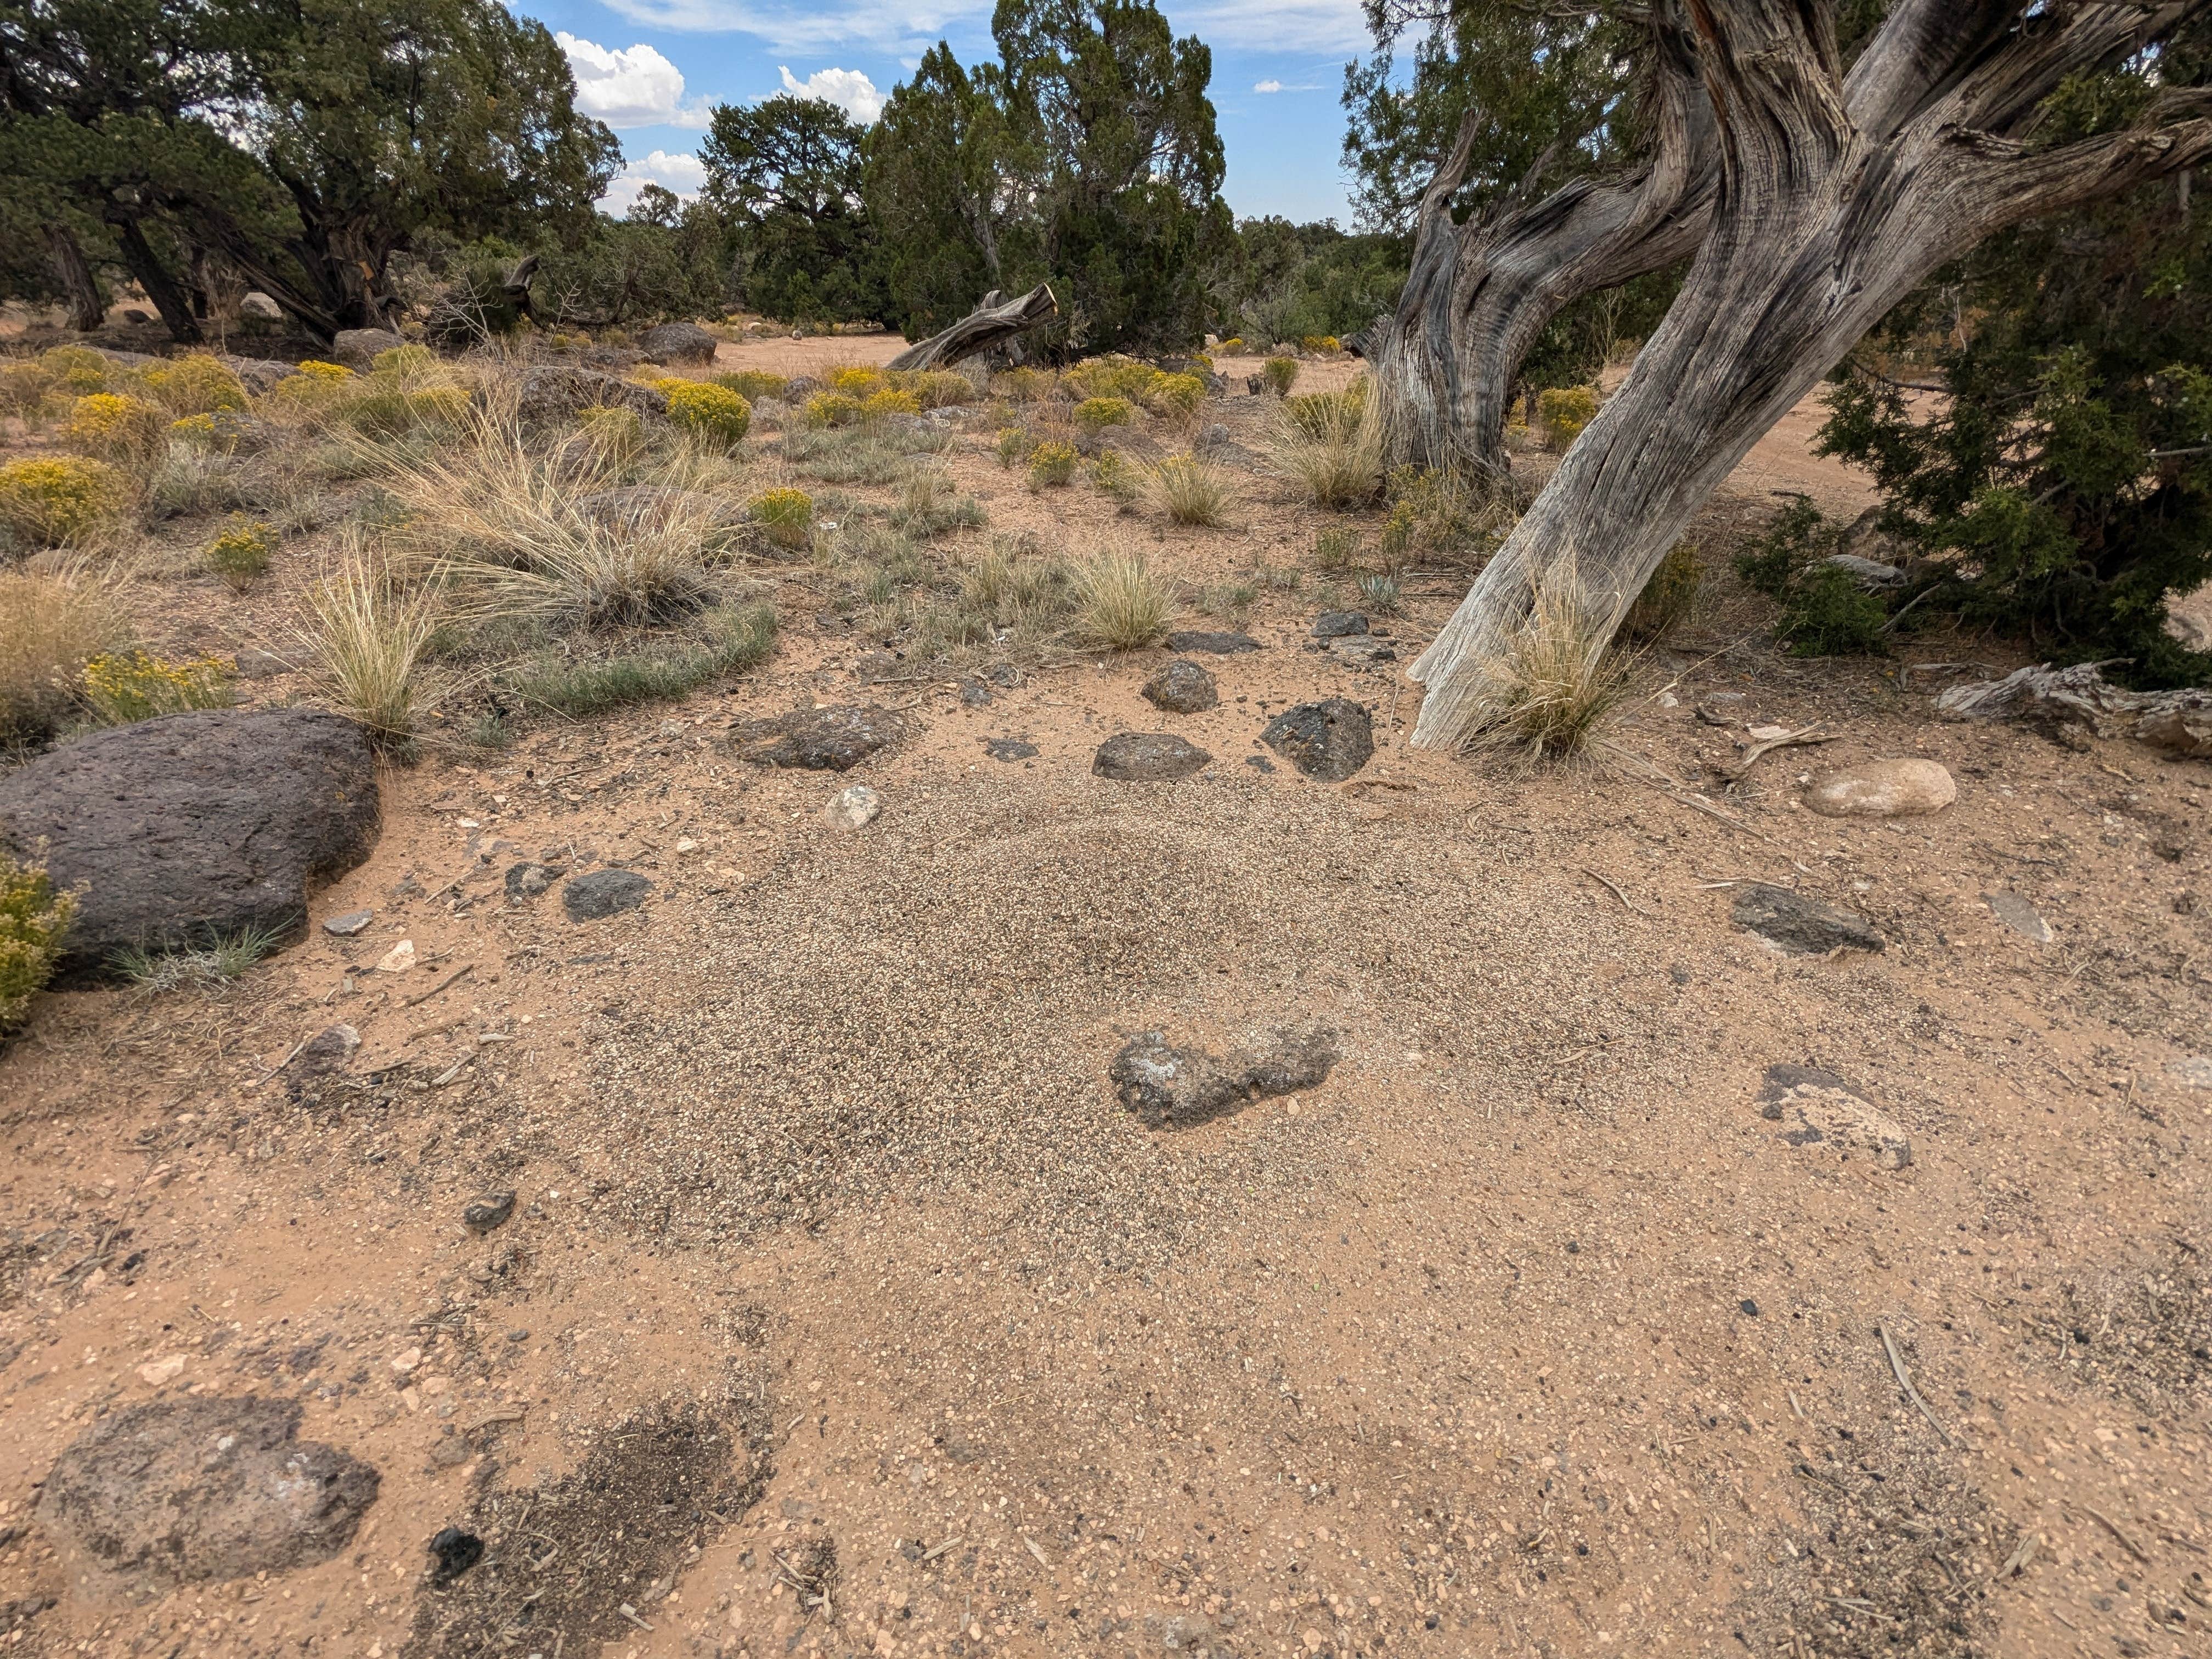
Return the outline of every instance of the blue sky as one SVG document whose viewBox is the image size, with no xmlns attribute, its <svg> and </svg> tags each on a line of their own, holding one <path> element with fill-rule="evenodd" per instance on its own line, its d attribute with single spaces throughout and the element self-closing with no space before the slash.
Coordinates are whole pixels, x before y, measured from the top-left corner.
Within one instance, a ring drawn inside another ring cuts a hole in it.
<svg viewBox="0 0 2212 1659">
<path fill-rule="evenodd" d="M 509 0 L 557 33 L 576 73 L 581 106 L 617 130 L 629 164 L 605 205 L 619 212 L 640 184 L 653 179 L 686 194 L 700 183 L 696 153 L 710 104 L 757 100 L 793 88 L 827 97 L 867 121 L 930 44 L 946 38 L 964 64 L 991 57 L 988 0 Z M 1340 152 L 1344 121 L 1338 100 L 1343 65 L 1366 42 L 1358 0 L 1170 0 L 1164 8 L 1177 34 L 1195 33 L 1213 48 L 1212 94 L 1228 161 L 1224 196 L 1238 217 L 1277 213 L 1302 222 L 1331 216 L 1351 228 Z"/>
</svg>

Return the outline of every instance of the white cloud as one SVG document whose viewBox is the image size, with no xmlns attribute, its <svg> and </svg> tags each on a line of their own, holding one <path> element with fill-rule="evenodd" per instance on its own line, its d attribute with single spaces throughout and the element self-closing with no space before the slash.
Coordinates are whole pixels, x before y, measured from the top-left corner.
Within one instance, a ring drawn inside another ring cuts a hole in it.
<svg viewBox="0 0 2212 1659">
<path fill-rule="evenodd" d="M 561 31 L 555 37 L 568 58 L 577 86 L 576 104 L 581 112 L 618 129 L 664 125 L 702 128 L 707 123 L 702 110 L 684 105 L 684 78 L 675 64 L 653 46 L 641 43 L 624 49 L 611 49 Z"/>
<path fill-rule="evenodd" d="M 595 204 L 602 210 L 616 216 L 624 216 L 633 205 L 641 188 L 647 184 L 659 184 L 687 200 L 695 198 L 705 184 L 706 169 L 697 155 L 685 152 L 673 155 L 657 149 L 641 160 L 629 161 L 611 183 L 607 194 Z"/>
<path fill-rule="evenodd" d="M 817 72 L 800 82 L 787 67 L 779 66 L 783 91 L 788 93 L 830 102 L 844 111 L 854 120 L 864 125 L 874 124 L 881 113 L 885 100 L 866 73 L 832 67 Z"/>
<path fill-rule="evenodd" d="M 1269 78 L 1255 82 L 1253 92 L 1259 94 L 1274 94 L 1283 91 L 1283 83 L 1279 80 Z"/>
</svg>

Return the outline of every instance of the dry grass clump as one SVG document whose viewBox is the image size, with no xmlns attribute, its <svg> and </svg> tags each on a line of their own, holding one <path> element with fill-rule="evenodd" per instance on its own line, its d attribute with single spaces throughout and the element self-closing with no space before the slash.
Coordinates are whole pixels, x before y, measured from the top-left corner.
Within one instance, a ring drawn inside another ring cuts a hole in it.
<svg viewBox="0 0 2212 1659">
<path fill-rule="evenodd" d="M 438 626 L 433 594 L 428 588 L 404 589 L 355 534 L 339 566 L 309 592 L 313 623 L 303 636 L 313 678 L 327 698 L 383 745 L 405 745 L 417 732 L 417 705 L 431 700 L 437 688 L 424 665 L 425 654 Z"/>
<path fill-rule="evenodd" d="M 92 579 L 80 565 L 53 570 L 19 569 L 0 573 L 0 747 L 21 747 L 50 738 L 78 708 L 77 690 L 87 663 L 122 647 L 129 630 L 111 588 Z"/>
<path fill-rule="evenodd" d="M 187 988 L 217 988 L 243 975 L 249 968 L 275 950 L 282 941 L 276 929 L 248 928 L 234 934 L 217 937 L 201 945 L 172 945 L 152 948 L 126 948 L 115 953 L 112 965 L 130 983 L 141 991 L 158 994 Z"/>
<path fill-rule="evenodd" d="M 1484 714 L 1476 744 L 1519 749 L 1533 759 L 1565 758 L 1578 754 L 1626 694 L 1631 661 L 1608 650 L 1609 635 L 1592 617 L 1587 591 L 1571 568 L 1550 573 L 1537 586 L 1527 615 L 1508 635 L 1497 659 L 1485 665 Z"/>
<path fill-rule="evenodd" d="M 1294 359 L 1285 356 L 1276 356 L 1267 359 L 1262 365 L 1261 376 L 1264 390 L 1279 397 L 1287 397 L 1298 377 L 1299 365 Z"/>
<path fill-rule="evenodd" d="M 1225 523 L 1231 497 L 1226 474 L 1219 468 L 1193 454 L 1170 455 L 1146 470 L 1143 487 L 1144 500 L 1155 510 L 1175 524 L 1216 528 Z"/>
<path fill-rule="evenodd" d="M 0 848 L 0 1036 L 19 1024 L 32 999 L 50 978 L 76 908 L 76 894 L 56 890 L 43 864 L 21 862 Z"/>
<path fill-rule="evenodd" d="M 1372 501 L 1381 491 L 1384 480 L 1385 437 L 1379 398 L 1372 395 L 1369 381 L 1363 376 L 1342 392 L 1284 398 L 1273 416 L 1267 445 L 1277 471 L 1293 482 L 1308 501 L 1330 509 L 1353 507 Z"/>
<path fill-rule="evenodd" d="M 1072 578 L 1077 602 L 1074 632 L 1083 641 L 1116 650 L 1133 650 L 1149 644 L 1159 636 L 1176 608 L 1174 592 L 1164 579 L 1152 570 L 1141 553 L 1104 553 L 1074 568 Z"/>
</svg>

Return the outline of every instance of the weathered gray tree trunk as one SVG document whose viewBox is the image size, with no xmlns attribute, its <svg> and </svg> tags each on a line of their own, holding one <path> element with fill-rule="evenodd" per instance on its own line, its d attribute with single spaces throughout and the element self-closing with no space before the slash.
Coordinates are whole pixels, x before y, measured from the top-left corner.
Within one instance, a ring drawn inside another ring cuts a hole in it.
<svg viewBox="0 0 2212 1659">
<path fill-rule="evenodd" d="M 969 356 L 1008 341 L 1058 314 L 1056 300 L 1048 284 L 1041 283 L 1025 295 L 1001 303 L 997 289 L 987 294 L 975 309 L 945 330 L 911 346 L 885 366 L 891 370 L 945 369 Z"/>
<path fill-rule="evenodd" d="M 1656 6 L 1652 25 L 1651 155 L 1639 168 L 1616 175 L 1581 175 L 1534 204 L 1516 193 L 1486 216 L 1455 225 L 1449 210 L 1451 196 L 1466 182 L 1480 112 L 1470 112 L 1457 144 L 1422 197 L 1408 280 L 1395 311 L 1363 337 L 1361 352 L 1375 363 L 1392 460 L 1500 476 L 1509 469 L 1503 438 L 1516 378 L 1523 360 L 1558 311 L 1581 295 L 1613 287 L 1688 257 L 1704 234 L 1718 179 L 1717 131 L 1692 45 L 1671 5 Z"/>
<path fill-rule="evenodd" d="M 1455 746 L 1476 733 L 1506 699 L 1498 672 L 1541 592 L 1574 598 L 1588 651 L 1601 651 L 1643 586 L 1704 501 L 1756 441 L 1916 283 L 1998 228 L 2166 175 L 2212 155 L 2212 125 L 2202 94 L 2175 94 L 2148 113 L 2144 125 L 2102 137 L 2032 148 L 2039 104 L 2066 76 L 2106 70 L 2179 22 L 2212 9 L 2212 0 L 2141 5 L 1980 0 L 1900 0 L 1846 78 L 1837 64 L 1832 7 L 1784 0 L 1701 0 L 1695 13 L 1701 63 L 1719 119 L 1722 181 L 1711 228 L 1677 300 L 1620 388 L 1574 445 L 1449 623 L 1410 672 L 1428 688 L 1413 740 L 1423 746 Z"/>
<path fill-rule="evenodd" d="M 104 320 L 105 308 L 95 276 L 76 235 L 65 225 L 52 224 L 45 228 L 50 258 L 58 283 L 68 297 L 69 326 L 78 333 L 96 331 Z"/>
</svg>

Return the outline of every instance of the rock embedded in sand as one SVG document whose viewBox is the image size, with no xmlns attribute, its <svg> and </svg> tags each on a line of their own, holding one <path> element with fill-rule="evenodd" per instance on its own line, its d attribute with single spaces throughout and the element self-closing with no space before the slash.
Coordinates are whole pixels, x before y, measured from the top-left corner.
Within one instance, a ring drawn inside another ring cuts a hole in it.
<svg viewBox="0 0 2212 1659">
<path fill-rule="evenodd" d="M 511 866 L 506 872 L 504 879 L 505 892 L 510 899 L 533 897 L 544 893 L 562 872 L 562 868 L 532 861 L 522 861 Z"/>
<path fill-rule="evenodd" d="M 1332 1031 L 1318 1028 L 1301 1033 L 1278 1030 L 1260 1047 L 1218 1058 L 1195 1046 L 1170 1044 L 1161 1031 L 1145 1032 L 1125 1044 L 1109 1064 L 1108 1074 L 1124 1105 L 1153 1127 L 1184 1127 L 1239 1109 L 1261 1098 L 1291 1094 L 1324 1083 L 1339 1058 Z"/>
<path fill-rule="evenodd" d="M 1956 784 L 1948 769 L 1935 761 L 1910 757 L 1876 760 L 1820 774 L 1806 789 L 1803 798 L 1805 806 L 1823 816 L 1887 817 L 1924 815 L 1940 811 L 1956 799 Z"/>
<path fill-rule="evenodd" d="M 1330 640 L 1367 634 L 1370 630 L 1369 618 L 1363 613 L 1353 611 L 1323 611 L 1312 625 L 1313 636 L 1317 639 Z"/>
<path fill-rule="evenodd" d="M 646 331 L 638 337 L 637 345 L 647 362 L 665 365 L 681 364 L 707 365 L 714 360 L 719 342 L 716 337 L 696 323 L 682 321 L 661 324 Z"/>
<path fill-rule="evenodd" d="M 1097 776 L 1119 781 L 1174 781 L 1188 778 L 1210 763 L 1213 757 L 1173 733 L 1122 732 L 1109 738 L 1096 751 L 1092 770 Z"/>
<path fill-rule="evenodd" d="M 296 1438 L 302 1407 L 289 1401 L 215 1396 L 167 1400 L 124 1407 L 100 1419 L 62 1452 L 39 1500 L 39 1519 L 57 1540 L 105 1569 L 177 1583 L 237 1578 L 326 1560 L 346 1547 L 381 1484 L 375 1468 L 330 1445 Z"/>
<path fill-rule="evenodd" d="M 322 925 L 324 933 L 334 937 L 349 937 L 362 932 L 374 919 L 374 910 L 360 909 L 325 919 Z"/>
<path fill-rule="evenodd" d="M 1328 647 L 1330 655 L 1345 666 L 1356 669 L 1369 669 L 1396 659 L 1395 647 L 1390 641 L 1376 635 L 1364 635 L 1345 636 L 1331 641 Z"/>
<path fill-rule="evenodd" d="M 1731 915 L 1735 924 L 1760 936 L 1790 954 L 1825 954 L 1844 948 L 1880 953 L 1886 949 L 1886 939 L 1863 916 L 1831 906 L 1785 888 L 1755 883 L 1745 885 L 1735 900 Z"/>
<path fill-rule="evenodd" d="M 2016 893 L 2003 890 L 1982 895 L 1984 900 L 1997 921 L 2014 932 L 2039 945 L 2050 944 L 2055 935 L 2048 922 L 2031 902 Z"/>
<path fill-rule="evenodd" d="M 1167 646 L 1171 652 L 1215 654 L 1236 654 L 1261 650 L 1260 642 L 1241 631 L 1176 630 L 1167 636 Z"/>
<path fill-rule="evenodd" d="M 1198 664 L 1178 658 L 1168 663 L 1143 686 L 1141 695 L 1163 711 L 1183 714 L 1195 714 L 1217 706 L 1220 701 L 1214 676 Z"/>
<path fill-rule="evenodd" d="M 1786 1124 L 1781 1138 L 1795 1147 L 1824 1144 L 1841 1151 L 1869 1153 L 1877 1167 L 1895 1171 L 1911 1163 L 1911 1152 L 1906 1131 L 1839 1076 L 1822 1069 L 1779 1063 L 1767 1068 L 1759 1099 L 1761 1117 Z"/>
<path fill-rule="evenodd" d="M 604 918 L 641 906 L 655 884 L 650 879 L 634 871 L 616 868 L 599 871 L 569 879 L 562 890 L 562 907 L 570 921 L 580 922 Z"/>
<path fill-rule="evenodd" d="M 853 784 L 842 790 L 825 805 L 823 814 L 824 820 L 833 828 L 847 830 L 856 830 L 864 828 L 879 816 L 883 809 L 883 798 L 878 791 L 864 784 Z"/>
<path fill-rule="evenodd" d="M 733 729 L 732 744 L 738 758 L 758 766 L 844 771 L 906 735 L 898 714 L 875 705 L 840 705 L 799 710 L 768 719 L 743 723 Z"/>
<path fill-rule="evenodd" d="M 517 1194 L 510 1188 L 487 1194 L 465 1208 L 463 1218 L 465 1224 L 471 1232 L 481 1235 L 488 1233 L 503 1224 L 513 1216 Z"/>
<path fill-rule="evenodd" d="M 1351 777 L 1364 767 L 1373 754 L 1371 720 L 1367 710 L 1346 698 L 1336 697 L 1291 708 L 1270 721 L 1260 740 L 1291 761 L 1303 774 L 1326 781 L 1337 781 Z"/>
<path fill-rule="evenodd" d="M 982 740 L 986 753 L 990 758 L 1002 762 L 1011 762 L 1035 757 L 1039 751 L 1036 744 L 1024 739 L 1012 737 L 1001 737 Z"/>
</svg>

